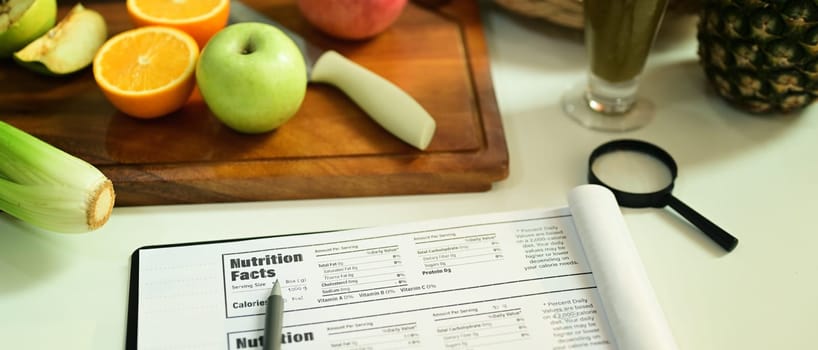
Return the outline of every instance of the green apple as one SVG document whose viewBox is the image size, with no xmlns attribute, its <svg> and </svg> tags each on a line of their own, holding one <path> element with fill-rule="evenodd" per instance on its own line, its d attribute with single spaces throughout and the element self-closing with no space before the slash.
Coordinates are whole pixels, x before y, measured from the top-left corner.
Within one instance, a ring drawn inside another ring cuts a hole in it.
<svg viewBox="0 0 818 350">
<path fill-rule="evenodd" d="M 101 14 L 78 3 L 72 9 L 58 24 L 43 35 L 30 43 L 22 49 L 14 54 L 14 59 L 23 66 L 40 73 L 52 75 L 61 75 L 73 73 L 90 65 L 97 51 L 105 41 L 107 37 L 107 26 Z"/>
<path fill-rule="evenodd" d="M 230 128 L 243 133 L 261 133 L 273 130 L 289 120 L 298 111 L 306 93 L 307 75 L 303 56 L 294 42 L 280 30 L 268 24 L 247 22 L 229 25 L 211 38 L 201 53 L 196 69 L 196 80 L 203 99 L 213 114 Z"/>
<path fill-rule="evenodd" d="M 15 52 L 42 35 L 52 28 L 56 22 L 57 10 L 56 0 L 0 0 L 0 58 L 8 58 Z"/>
</svg>

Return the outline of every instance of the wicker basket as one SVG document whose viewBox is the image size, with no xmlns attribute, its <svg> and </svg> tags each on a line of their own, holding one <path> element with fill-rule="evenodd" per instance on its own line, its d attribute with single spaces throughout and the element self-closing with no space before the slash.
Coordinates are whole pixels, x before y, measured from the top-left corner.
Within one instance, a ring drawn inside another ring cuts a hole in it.
<svg viewBox="0 0 818 350">
<path fill-rule="evenodd" d="M 494 0 L 497 4 L 506 9 L 519 14 L 535 18 L 544 19 L 559 25 L 580 30 L 583 26 L 583 7 L 582 0 Z M 694 13 L 698 8 L 698 0 L 670 0 L 668 7 L 668 12 L 679 13 Z"/>
</svg>

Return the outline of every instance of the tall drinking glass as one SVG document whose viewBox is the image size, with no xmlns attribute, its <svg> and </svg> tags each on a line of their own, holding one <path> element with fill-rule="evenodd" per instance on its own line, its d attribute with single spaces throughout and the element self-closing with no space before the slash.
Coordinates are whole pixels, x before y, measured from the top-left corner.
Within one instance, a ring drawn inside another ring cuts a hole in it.
<svg viewBox="0 0 818 350">
<path fill-rule="evenodd" d="M 562 105 L 565 112 L 585 127 L 611 131 L 625 131 L 638 128 L 648 123 L 653 118 L 653 105 L 649 100 L 637 97 L 638 78 L 643 69 L 666 8 L 668 0 L 583 0 L 585 24 L 585 44 L 589 56 L 590 68 L 587 82 L 579 85 L 567 92 L 562 99 Z"/>
</svg>

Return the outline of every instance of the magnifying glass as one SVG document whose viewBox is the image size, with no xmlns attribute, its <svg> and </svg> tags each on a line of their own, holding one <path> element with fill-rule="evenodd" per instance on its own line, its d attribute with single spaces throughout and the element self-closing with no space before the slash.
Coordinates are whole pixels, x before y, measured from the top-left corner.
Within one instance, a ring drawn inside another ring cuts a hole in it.
<svg viewBox="0 0 818 350">
<path fill-rule="evenodd" d="M 601 185 L 612 191 L 621 206 L 636 208 L 654 207 L 659 208 L 669 206 L 728 252 L 734 250 L 739 240 L 716 225 L 672 195 L 674 184 L 678 169 L 674 160 L 666 151 L 652 144 L 638 140 L 622 139 L 608 142 L 597 147 L 590 155 L 589 162 L 588 182 Z"/>
</svg>

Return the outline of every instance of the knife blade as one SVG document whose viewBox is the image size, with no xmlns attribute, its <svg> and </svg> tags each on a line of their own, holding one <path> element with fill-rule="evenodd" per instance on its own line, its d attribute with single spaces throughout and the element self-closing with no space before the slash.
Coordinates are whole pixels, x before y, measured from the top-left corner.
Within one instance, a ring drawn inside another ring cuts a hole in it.
<svg viewBox="0 0 818 350">
<path fill-rule="evenodd" d="M 271 25 L 279 29 L 292 39 L 301 52 L 307 68 L 308 81 L 333 85 L 344 93 L 382 127 L 401 140 L 421 150 L 426 149 L 435 133 L 436 123 L 429 113 L 412 97 L 393 83 L 362 66 L 352 61 L 335 51 L 323 49 L 309 42 L 291 30 L 238 0 L 231 0 L 230 7 L 229 23 L 250 22 L 259 22 Z"/>
</svg>

